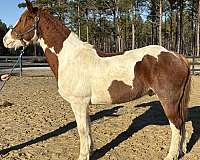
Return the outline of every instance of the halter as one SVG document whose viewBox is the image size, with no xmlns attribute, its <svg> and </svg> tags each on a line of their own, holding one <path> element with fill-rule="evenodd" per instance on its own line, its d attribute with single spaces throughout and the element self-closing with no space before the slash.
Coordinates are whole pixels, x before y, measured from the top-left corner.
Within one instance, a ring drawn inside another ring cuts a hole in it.
<svg viewBox="0 0 200 160">
<path fill-rule="evenodd" d="M 26 31 L 22 33 L 18 32 L 13 28 L 11 28 L 13 32 L 14 31 L 16 35 L 16 38 L 20 40 L 23 46 L 26 46 L 26 42 L 25 41 L 23 38 L 23 36 L 33 31 L 35 32 L 34 36 L 32 38 L 33 40 L 36 35 L 37 37 L 38 31 L 38 23 L 40 19 L 38 15 L 34 18 L 34 23 L 32 27 Z"/>
<path fill-rule="evenodd" d="M 31 38 L 33 39 L 37 36 L 38 38 L 38 25 L 39 19 L 40 19 L 38 15 L 34 18 L 34 23 L 32 27 L 26 31 L 22 33 L 17 32 L 14 28 L 11 28 L 13 32 L 14 31 L 16 35 L 16 38 L 20 40 L 23 46 L 22 50 L 20 51 L 20 55 L 19 55 L 17 60 L 15 64 L 13 66 L 9 74 L 11 77 L 11 75 L 14 70 L 16 66 L 20 61 L 22 58 L 23 53 L 24 55 L 24 51 L 27 46 L 25 40 L 24 41 L 23 36 L 33 31 L 35 32 L 34 36 Z M 7 81 L 6 82 L 5 80 L 0 88 L 0 92 L 1 92 Z"/>
</svg>

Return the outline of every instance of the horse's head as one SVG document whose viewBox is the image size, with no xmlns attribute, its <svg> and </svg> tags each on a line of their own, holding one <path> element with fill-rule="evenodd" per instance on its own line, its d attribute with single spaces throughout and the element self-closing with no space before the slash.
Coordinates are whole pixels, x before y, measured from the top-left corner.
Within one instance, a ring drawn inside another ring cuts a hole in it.
<svg viewBox="0 0 200 160">
<path fill-rule="evenodd" d="M 26 0 L 27 10 L 24 12 L 16 23 L 16 24 L 13 28 L 9 30 L 3 39 L 4 46 L 8 48 L 18 48 L 25 45 L 29 44 L 32 41 L 36 41 L 38 38 L 38 24 L 39 20 L 38 13 L 38 8 L 34 7 L 33 7 L 32 3 L 27 0 Z"/>
</svg>

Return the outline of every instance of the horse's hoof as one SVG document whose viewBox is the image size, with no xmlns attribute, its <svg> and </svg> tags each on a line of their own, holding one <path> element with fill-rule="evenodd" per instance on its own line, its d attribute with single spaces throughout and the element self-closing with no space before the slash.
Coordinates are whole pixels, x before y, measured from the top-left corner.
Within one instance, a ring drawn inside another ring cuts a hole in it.
<svg viewBox="0 0 200 160">
<path fill-rule="evenodd" d="M 168 156 L 163 159 L 165 160 L 178 160 L 178 157 L 170 155 L 166 155 Z"/>
<path fill-rule="evenodd" d="M 90 156 L 89 155 L 85 156 L 81 156 L 81 154 L 78 159 L 79 160 L 90 160 Z"/>
<path fill-rule="evenodd" d="M 9 102 L 5 100 L 0 103 L 0 107 L 5 107 L 12 106 L 14 104 Z"/>
</svg>

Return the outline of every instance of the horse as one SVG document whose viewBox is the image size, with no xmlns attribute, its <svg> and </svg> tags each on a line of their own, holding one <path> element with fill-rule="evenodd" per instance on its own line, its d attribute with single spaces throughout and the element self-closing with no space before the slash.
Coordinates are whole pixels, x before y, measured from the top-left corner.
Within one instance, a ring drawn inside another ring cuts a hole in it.
<svg viewBox="0 0 200 160">
<path fill-rule="evenodd" d="M 89 111 L 89 105 L 96 104 L 117 104 L 127 102 L 141 97 L 147 94 L 151 90 L 157 96 L 161 103 L 167 118 L 168 118 L 172 134 L 170 148 L 165 160 L 179 159 L 178 157 L 183 156 L 186 151 L 186 134 L 185 123 L 187 116 L 187 109 L 189 101 L 191 85 L 191 78 L 189 65 L 186 59 L 183 55 L 170 51 L 159 45 L 152 45 L 137 49 L 127 51 L 120 55 L 114 54 L 107 56 L 103 52 L 99 52 L 89 43 L 81 41 L 77 35 L 68 28 L 60 21 L 52 15 L 46 9 L 34 7 L 30 1 L 26 0 L 27 8 L 16 23 L 13 28 L 9 30 L 3 39 L 5 47 L 10 48 L 17 48 L 38 41 L 43 49 L 49 65 L 53 72 L 57 81 L 58 92 L 64 99 L 70 103 L 76 120 L 80 141 L 80 147 L 79 160 L 89 160 L 92 154 L 93 144 L 91 135 Z"/>
</svg>

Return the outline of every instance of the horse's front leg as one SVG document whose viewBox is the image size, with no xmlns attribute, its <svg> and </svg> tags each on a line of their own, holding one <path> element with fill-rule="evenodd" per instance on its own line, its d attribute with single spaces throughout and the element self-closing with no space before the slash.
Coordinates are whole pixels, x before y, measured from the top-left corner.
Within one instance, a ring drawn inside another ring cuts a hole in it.
<svg viewBox="0 0 200 160">
<path fill-rule="evenodd" d="M 71 102 L 71 106 L 74 113 L 77 125 L 78 131 L 80 138 L 80 151 L 79 160 L 89 160 L 90 156 L 90 152 L 92 151 L 92 140 L 90 130 L 90 120 L 88 108 L 89 104 L 89 98 L 73 98 L 73 101 Z"/>
</svg>

